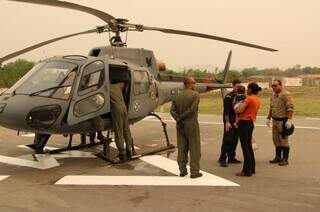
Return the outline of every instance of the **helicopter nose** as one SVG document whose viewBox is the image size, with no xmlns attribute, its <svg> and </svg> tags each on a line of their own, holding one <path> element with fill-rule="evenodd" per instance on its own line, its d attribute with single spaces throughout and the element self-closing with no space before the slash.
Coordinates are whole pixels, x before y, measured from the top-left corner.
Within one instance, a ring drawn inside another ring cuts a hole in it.
<svg viewBox="0 0 320 212">
<path fill-rule="evenodd" d="M 5 96 L 0 98 L 0 126 L 1 126 L 12 129 L 20 129 L 25 127 L 24 124 L 25 120 L 22 120 L 22 117 L 26 117 L 25 116 L 22 104 L 19 101 L 15 102 L 15 98 L 9 96 Z"/>
<path fill-rule="evenodd" d="M 17 95 L 13 96 L 0 97 L 0 126 L 2 126 L 10 129 L 23 131 L 32 132 L 49 128 L 59 117 L 61 118 L 60 114 L 65 111 L 61 111 L 61 105 L 68 103 L 64 102 L 60 102 L 60 101 L 48 98 L 35 97 L 31 97 L 27 95 Z"/>
</svg>

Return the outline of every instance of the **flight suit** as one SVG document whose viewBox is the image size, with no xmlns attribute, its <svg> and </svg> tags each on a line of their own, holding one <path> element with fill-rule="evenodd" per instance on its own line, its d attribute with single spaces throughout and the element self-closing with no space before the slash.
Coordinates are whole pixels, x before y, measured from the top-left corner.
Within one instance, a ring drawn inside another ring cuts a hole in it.
<svg viewBox="0 0 320 212">
<path fill-rule="evenodd" d="M 279 94 L 274 93 L 271 97 L 270 104 L 270 108 L 272 120 L 272 135 L 274 144 L 276 148 L 276 155 L 275 159 L 271 160 L 270 163 L 276 163 L 280 162 L 279 165 L 284 165 L 282 164 L 283 162 L 286 166 L 288 161 L 290 146 L 289 148 L 288 136 L 284 135 L 283 133 L 283 129 L 288 118 L 287 116 L 287 112 L 292 111 L 293 111 L 294 107 L 291 97 L 287 91 L 283 89 Z"/>
<path fill-rule="evenodd" d="M 110 88 L 111 114 L 113 127 L 115 134 L 115 141 L 120 155 L 125 155 L 127 150 L 128 156 L 130 156 L 131 155 L 132 145 L 133 142 L 129 126 L 128 115 L 122 91 L 119 85 L 115 84 L 110 84 Z M 126 149 L 125 151 L 124 143 L 126 143 Z"/>
<path fill-rule="evenodd" d="M 177 122 L 176 129 L 177 127 L 177 135 L 178 155 L 177 159 L 180 171 L 180 173 L 187 173 L 186 166 L 188 162 L 188 152 L 190 152 L 190 169 L 191 175 L 195 175 L 199 173 L 200 167 L 201 148 L 200 145 L 200 132 L 198 120 L 198 107 L 200 100 L 199 94 L 191 89 L 186 89 L 176 97 L 172 104 L 171 110 L 171 114 Z"/>
</svg>

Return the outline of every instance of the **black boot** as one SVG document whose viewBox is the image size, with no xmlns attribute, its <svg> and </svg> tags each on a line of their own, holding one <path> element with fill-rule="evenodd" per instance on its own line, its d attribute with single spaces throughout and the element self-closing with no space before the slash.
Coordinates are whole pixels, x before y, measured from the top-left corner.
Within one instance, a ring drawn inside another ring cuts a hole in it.
<svg viewBox="0 0 320 212">
<path fill-rule="evenodd" d="M 116 163 L 123 163 L 127 161 L 127 157 L 126 154 L 118 154 L 116 158 L 114 159 Z"/>
<path fill-rule="evenodd" d="M 127 159 L 131 159 L 133 154 L 132 155 L 132 151 L 130 150 L 126 150 L 126 153 Z"/>
<path fill-rule="evenodd" d="M 89 138 L 90 144 L 93 144 L 91 145 L 95 144 L 95 141 L 96 133 L 89 133 Z M 101 132 L 101 134 L 102 134 L 102 133 Z"/>
<path fill-rule="evenodd" d="M 98 131 L 97 134 L 97 139 L 101 141 L 102 142 L 106 142 L 107 140 L 102 133 L 102 131 Z"/>
<path fill-rule="evenodd" d="M 290 148 L 288 147 L 283 147 L 283 159 L 282 159 L 280 163 L 279 161 L 279 166 L 285 166 L 289 164 L 288 162 L 289 152 Z"/>
<path fill-rule="evenodd" d="M 276 155 L 274 159 L 269 161 L 271 163 L 279 163 L 281 160 L 282 147 L 280 146 L 276 146 L 275 153 Z"/>
</svg>

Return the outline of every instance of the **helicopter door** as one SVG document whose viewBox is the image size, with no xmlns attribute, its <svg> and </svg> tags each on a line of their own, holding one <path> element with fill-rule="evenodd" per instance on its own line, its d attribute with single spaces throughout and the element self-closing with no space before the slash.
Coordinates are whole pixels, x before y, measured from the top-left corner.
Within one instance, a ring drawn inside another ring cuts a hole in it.
<svg viewBox="0 0 320 212">
<path fill-rule="evenodd" d="M 130 112 L 130 117 L 133 118 L 140 118 L 146 116 L 157 107 L 158 102 L 157 95 L 157 89 L 155 83 L 153 79 L 149 74 L 147 70 L 134 70 L 133 73 L 133 94 L 131 107 Z"/>
<path fill-rule="evenodd" d="M 104 61 L 94 59 L 87 63 L 82 67 L 78 76 L 72 99 L 71 100 L 68 117 L 68 124 L 73 125 L 83 121 L 85 121 L 103 114 L 110 112 L 110 102 L 109 79 L 109 75 L 107 58 L 105 58 Z"/>
</svg>

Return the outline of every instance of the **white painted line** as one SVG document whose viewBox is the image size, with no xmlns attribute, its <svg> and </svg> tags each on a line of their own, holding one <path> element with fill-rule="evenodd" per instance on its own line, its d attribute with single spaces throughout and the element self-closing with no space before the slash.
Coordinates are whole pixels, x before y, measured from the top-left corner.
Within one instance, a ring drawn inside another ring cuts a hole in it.
<svg viewBox="0 0 320 212">
<path fill-rule="evenodd" d="M 19 145 L 15 147 L 30 149 L 33 149 L 25 145 Z M 51 147 L 46 146 L 44 149 L 45 150 L 54 150 L 59 148 Z"/>
<path fill-rule="evenodd" d="M 204 177 L 193 179 L 186 177 L 181 177 L 175 176 L 171 177 L 165 176 L 75 176 L 71 175 L 62 178 L 54 184 L 61 185 L 87 185 L 85 186 L 92 185 L 109 185 L 144 186 L 240 186 L 234 183 L 228 184 L 224 182 L 218 181 L 215 179 Z"/>
<path fill-rule="evenodd" d="M 178 167 L 177 162 L 159 155 L 155 155 L 151 156 L 145 156 L 140 158 L 140 160 L 141 160 L 148 163 L 158 167 L 171 173 L 177 175 L 179 175 L 179 171 Z"/>
<path fill-rule="evenodd" d="M 191 179 L 190 177 L 168 176 L 78 176 L 74 175 L 66 176 L 59 180 L 56 184 L 59 185 L 118 185 L 151 186 L 239 186 L 239 185 L 230 181 L 226 180 L 222 178 L 206 172 L 202 171 L 203 175 L 201 178 Z M 144 161 L 160 168 L 168 172 L 178 175 L 179 173 L 178 166 L 176 162 L 172 160 L 158 155 L 152 156 L 146 156 L 139 159 Z"/>
<path fill-rule="evenodd" d="M 96 158 L 93 154 L 89 152 L 79 151 L 68 151 L 68 152 L 60 154 L 36 154 L 33 156 L 32 154 L 24 155 L 17 157 L 12 157 L 0 155 L 0 163 L 4 163 L 7 164 L 20 166 L 33 168 L 45 170 L 43 169 L 49 169 L 55 167 L 60 166 L 60 163 L 55 159 L 70 158 Z M 22 145 L 17 146 L 23 148 L 29 148 L 23 145 Z M 51 147 L 46 147 L 51 150 L 52 150 L 57 148 Z M 34 160 L 29 160 L 32 159 Z"/>
<path fill-rule="evenodd" d="M 115 142 L 111 142 L 113 143 L 110 143 L 110 147 L 112 147 L 116 149 L 117 149 Z M 133 147 L 137 150 L 141 149 L 139 147 L 135 146 Z"/>
<path fill-rule="evenodd" d="M 53 160 L 50 158 L 45 158 L 45 155 L 37 157 L 37 159 L 40 159 L 40 161 L 34 161 L 22 159 L 14 157 L 11 157 L 0 155 L 0 162 L 3 163 L 13 165 L 28 167 L 40 169 L 47 169 L 55 167 L 60 165 L 55 159 Z M 46 159 L 48 160 L 45 160 Z"/>
<path fill-rule="evenodd" d="M 7 175 L 0 175 L 0 181 L 1 181 L 11 176 Z"/>
<path fill-rule="evenodd" d="M 219 114 L 205 114 L 199 113 L 199 116 L 213 117 L 217 117 L 217 116 L 221 117 L 221 115 Z M 167 115 L 171 117 L 171 115 L 172 114 L 168 113 L 158 112 L 160 113 L 156 113 L 156 114 L 161 116 L 162 115 Z M 265 116 L 256 116 L 259 118 L 265 118 Z"/>
<path fill-rule="evenodd" d="M 160 145 L 156 144 L 145 144 L 145 146 L 150 147 L 156 147 Z"/>
<path fill-rule="evenodd" d="M 28 134 L 21 134 L 18 136 L 29 137 L 35 137 L 35 134 L 31 133 L 26 133 Z"/>
<path fill-rule="evenodd" d="M 223 122 L 211 122 L 203 121 L 199 121 L 200 124 L 215 125 L 223 125 Z M 320 130 L 320 127 L 311 127 L 299 126 L 295 126 L 296 129 L 309 129 Z M 162 121 L 164 121 L 165 122 L 174 123 L 177 121 L 166 119 Z M 268 127 L 264 124 L 255 124 L 255 126 L 260 127 Z M 150 119 L 146 120 L 145 121 L 151 122 L 155 122 L 159 120 L 155 120 Z"/>
<path fill-rule="evenodd" d="M 320 118 L 314 118 L 308 117 L 304 119 L 309 120 L 313 120 L 320 121 Z"/>
<path fill-rule="evenodd" d="M 175 161 L 159 155 L 156 155 L 152 156 L 147 156 L 140 158 L 142 160 L 153 165 L 165 170 L 173 174 L 178 175 L 179 175 L 180 172 L 179 171 L 177 162 Z M 214 175 L 203 171 L 201 171 L 203 175 L 204 176 L 198 179 L 212 180 L 216 182 L 224 184 L 224 186 L 239 186 L 239 185 L 232 182 L 224 179 L 220 177 Z M 190 169 L 189 165 L 188 167 L 187 165 L 187 169 Z"/>
</svg>

